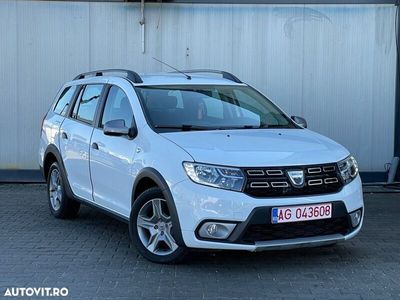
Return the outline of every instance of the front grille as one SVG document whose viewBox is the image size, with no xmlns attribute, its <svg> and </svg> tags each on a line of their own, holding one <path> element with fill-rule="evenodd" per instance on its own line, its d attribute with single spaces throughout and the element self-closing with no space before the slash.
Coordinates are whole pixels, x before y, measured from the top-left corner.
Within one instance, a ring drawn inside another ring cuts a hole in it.
<svg viewBox="0 0 400 300">
<path fill-rule="evenodd" d="M 324 165 L 298 166 L 275 168 L 244 168 L 243 171 L 246 176 L 246 182 L 244 190 L 244 193 L 256 197 L 294 196 L 299 195 L 310 195 L 336 193 L 342 188 L 342 182 L 336 164 L 326 164 Z M 304 171 L 304 184 L 298 187 L 293 184 L 289 178 L 288 171 L 298 171 Z"/>
<path fill-rule="evenodd" d="M 334 234 L 342 234 L 344 235 L 350 232 L 351 228 L 347 216 L 331 219 L 297 222 L 277 224 L 257 224 L 249 225 L 241 238 L 243 243 L 251 243 L 264 241 L 310 237 Z"/>
</svg>

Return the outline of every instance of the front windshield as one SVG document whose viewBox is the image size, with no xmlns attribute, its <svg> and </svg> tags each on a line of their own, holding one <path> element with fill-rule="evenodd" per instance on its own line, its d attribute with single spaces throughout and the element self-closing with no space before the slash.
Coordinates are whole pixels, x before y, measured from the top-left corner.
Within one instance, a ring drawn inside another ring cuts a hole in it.
<svg viewBox="0 0 400 300">
<path fill-rule="evenodd" d="M 215 85 L 211 86 L 205 85 L 171 85 L 167 86 L 141 86 L 136 88 L 148 119 L 154 129 L 163 132 L 167 131 L 190 130 L 206 130 L 252 128 L 297 128 L 291 120 L 287 117 L 271 102 L 255 90 L 248 86 L 230 85 Z"/>
</svg>

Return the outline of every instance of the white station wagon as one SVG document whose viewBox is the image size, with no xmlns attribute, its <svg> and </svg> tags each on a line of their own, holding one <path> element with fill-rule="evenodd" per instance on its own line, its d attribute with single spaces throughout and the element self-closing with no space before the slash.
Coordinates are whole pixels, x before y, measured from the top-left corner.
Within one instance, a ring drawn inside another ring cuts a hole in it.
<svg viewBox="0 0 400 300">
<path fill-rule="evenodd" d="M 48 185 L 49 206 L 53 215 L 58 218 L 76 217 L 82 203 L 102 210 L 129 223 L 130 236 L 138 251 L 149 260 L 160 263 L 174 263 L 183 259 L 191 248 L 242 250 L 255 251 L 310 246 L 330 245 L 353 237 L 361 230 L 363 215 L 363 197 L 357 162 L 344 147 L 321 135 L 308 130 L 305 120 L 299 117 L 289 117 L 266 97 L 228 72 L 209 70 L 194 70 L 153 75 L 140 75 L 130 70 L 103 70 L 81 74 L 64 85 L 44 118 L 41 131 L 39 161 Z"/>
</svg>

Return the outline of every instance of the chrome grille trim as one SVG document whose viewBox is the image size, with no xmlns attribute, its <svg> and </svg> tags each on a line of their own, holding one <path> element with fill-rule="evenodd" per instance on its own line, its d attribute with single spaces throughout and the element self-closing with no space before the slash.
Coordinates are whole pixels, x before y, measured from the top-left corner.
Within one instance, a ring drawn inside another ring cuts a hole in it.
<svg viewBox="0 0 400 300">
<path fill-rule="evenodd" d="M 339 182 L 337 181 L 339 180 L 335 177 L 330 177 L 332 178 L 327 178 L 324 180 L 325 184 L 330 184 Z"/>
<path fill-rule="evenodd" d="M 289 187 L 289 184 L 286 182 L 271 182 L 271 186 L 275 188 L 282 188 Z"/>
<path fill-rule="evenodd" d="M 269 186 L 268 182 L 252 182 L 251 184 L 250 182 L 250 187 L 253 188 L 268 188 Z"/>
<path fill-rule="evenodd" d="M 247 170 L 247 174 L 251 176 L 263 176 L 265 174 L 263 170 Z"/>
<path fill-rule="evenodd" d="M 312 168 L 308 168 L 307 170 L 309 174 L 312 174 L 321 173 L 322 171 L 321 167 L 310 167 Z"/>
<path fill-rule="evenodd" d="M 324 166 L 323 169 L 324 172 L 334 172 L 336 170 L 335 166 Z"/>
<path fill-rule="evenodd" d="M 308 183 L 309 186 L 321 185 L 323 184 L 323 180 L 321 179 L 311 179 L 313 180 L 309 180 Z"/>
<path fill-rule="evenodd" d="M 279 176 L 284 174 L 282 170 L 266 170 L 266 174 L 270 176 Z"/>
</svg>

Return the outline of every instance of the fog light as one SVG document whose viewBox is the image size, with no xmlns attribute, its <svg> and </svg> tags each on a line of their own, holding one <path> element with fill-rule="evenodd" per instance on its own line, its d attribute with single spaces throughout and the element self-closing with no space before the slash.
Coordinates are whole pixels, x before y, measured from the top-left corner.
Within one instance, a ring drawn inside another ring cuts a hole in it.
<svg viewBox="0 0 400 300">
<path fill-rule="evenodd" d="M 362 215 L 362 211 L 360 210 L 358 210 L 350 214 L 352 226 L 355 227 L 357 227 L 359 224 L 361 220 Z"/>
<path fill-rule="evenodd" d="M 234 228 L 235 228 L 236 224 L 228 223 L 227 223 L 205 222 L 201 227 L 199 231 L 199 236 L 204 238 L 219 239 L 226 239 L 230 235 Z"/>
</svg>

